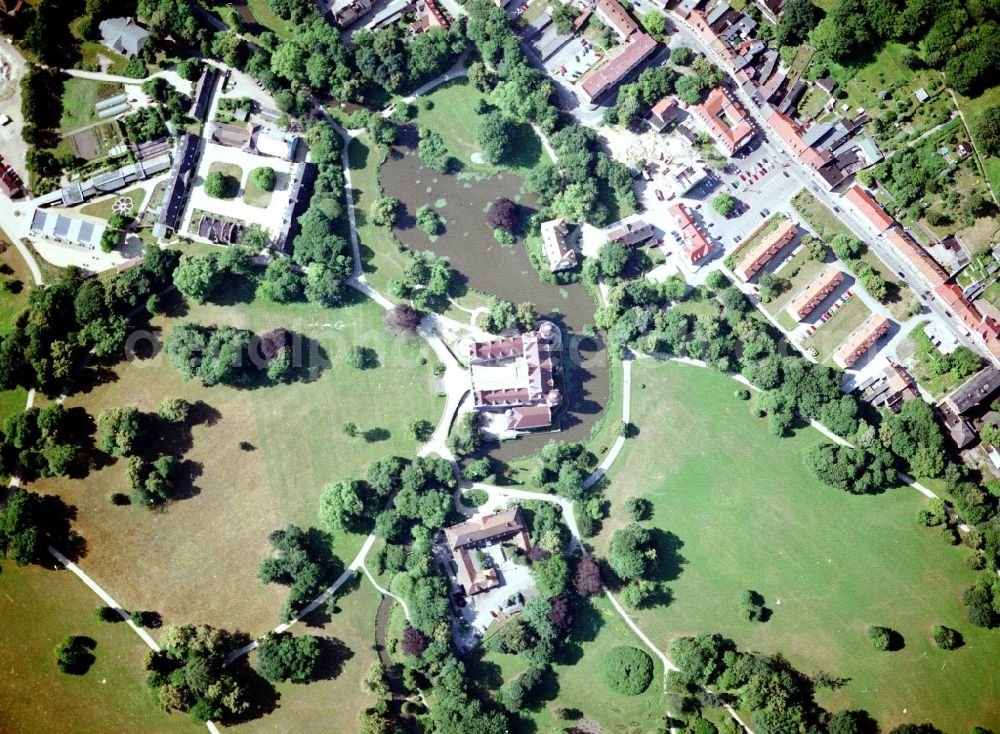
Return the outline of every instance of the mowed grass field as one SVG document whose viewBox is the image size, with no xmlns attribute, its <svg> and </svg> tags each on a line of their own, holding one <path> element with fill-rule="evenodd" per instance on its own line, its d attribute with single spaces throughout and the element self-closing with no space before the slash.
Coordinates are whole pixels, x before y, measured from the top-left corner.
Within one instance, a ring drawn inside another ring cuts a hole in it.
<svg viewBox="0 0 1000 734">
<path fill-rule="evenodd" d="M 149 649 L 124 622 L 111 624 L 96 621 L 92 612 L 102 602 L 78 579 L 67 570 L 56 571 L 37 567 L 16 567 L 13 562 L 4 561 L 0 578 L 0 655 L 0 730 L 8 734 L 51 734 L 55 732 L 139 732 L 159 734 L 204 732 L 183 714 L 168 715 L 159 710 L 145 684 L 144 658 Z M 94 665 L 82 676 L 61 674 L 55 665 L 54 647 L 67 635 L 86 635 L 96 641 Z"/>
<path fill-rule="evenodd" d="M 642 359 L 634 364 L 632 419 L 639 429 L 609 473 L 612 512 L 595 544 L 605 554 L 612 531 L 629 521 L 622 506 L 628 496 L 647 497 L 656 508 L 649 525 L 676 535 L 679 541 L 676 578 L 667 582 L 673 597 L 671 605 L 638 612 L 638 623 L 662 650 L 677 636 L 717 632 L 734 639 L 741 648 L 784 655 L 806 674 L 821 671 L 850 680 L 839 691 L 820 690 L 817 700 L 830 711 L 861 707 L 873 713 L 885 731 L 902 722 L 930 722 L 947 732 L 965 732 L 975 725 L 997 728 L 1000 718 L 998 706 L 1000 635 L 967 624 L 960 596 L 976 577 L 965 565 L 966 550 L 943 544 L 936 533 L 918 525 L 915 516 L 927 501 L 913 489 L 897 488 L 877 496 L 853 496 L 824 486 L 803 466 L 802 450 L 824 439 L 810 428 L 786 439 L 770 435 L 765 421 L 751 417 L 750 404 L 733 397 L 737 382 L 706 368 Z M 765 624 L 744 622 L 737 613 L 739 591 L 750 588 L 762 594 L 774 616 Z M 865 635 L 871 624 L 890 626 L 905 638 L 905 648 L 896 652 L 876 652 Z M 955 628 L 965 637 L 965 647 L 949 653 L 935 648 L 931 628 L 940 623 Z"/>
<path fill-rule="evenodd" d="M 586 610 L 577 610 L 573 629 L 564 644 L 565 648 L 553 663 L 554 676 L 549 676 L 541 686 L 543 701 L 535 701 L 520 711 L 521 722 L 511 727 L 514 732 L 539 732 L 560 731 L 568 723 L 558 718 L 554 711 L 556 707 L 579 709 L 585 718 L 598 722 L 605 732 L 652 732 L 665 713 L 662 691 L 664 676 L 662 663 L 653 655 L 654 675 L 649 688 L 639 696 L 626 696 L 613 691 L 603 682 L 602 663 L 606 651 L 621 645 L 629 645 L 648 651 L 604 596 L 597 596 Z M 527 668 L 527 662 L 522 656 L 488 652 L 479 659 L 470 658 L 467 663 L 472 676 L 480 686 L 493 691 L 513 679 Z"/>
<path fill-rule="evenodd" d="M 315 339 L 333 363 L 314 380 L 247 390 L 218 385 L 207 389 L 197 380 L 186 382 L 163 355 L 116 365 L 95 387 L 85 387 L 66 401 L 67 408 L 83 407 L 95 418 L 104 408 L 132 405 L 151 413 L 166 396 L 206 403 L 201 422 L 167 437 L 183 454 L 181 497 L 159 510 L 114 506 L 106 499 L 110 492 L 127 491 L 123 461 L 116 461 L 82 480 L 54 479 L 35 482 L 33 490 L 57 494 L 79 509 L 75 529 L 87 540 L 87 554 L 79 564 L 126 607 L 160 611 L 166 623 L 199 622 L 260 634 L 275 625 L 288 589 L 278 585 L 263 586 L 256 578 L 258 562 L 270 553 L 266 535 L 293 522 L 303 527 L 317 526 L 318 501 L 325 484 L 346 478 L 365 477 L 369 462 L 387 455 L 413 456 L 418 445 L 405 428 L 409 417 L 438 422 L 444 402 L 434 392 L 430 350 L 420 342 L 389 338 L 382 327 L 383 309 L 368 300 L 340 309 L 325 309 L 309 304 L 279 305 L 259 300 L 234 306 L 191 306 L 184 319 L 155 318 L 152 325 L 161 339 L 183 319 L 210 325 L 226 323 L 261 333 L 281 326 Z M 358 343 L 373 347 L 380 366 L 361 371 L 344 364 L 347 347 Z M 334 552 L 346 566 L 363 541 L 360 535 L 335 534 Z M 351 420 L 363 431 L 382 429 L 375 441 L 346 437 L 341 428 Z M 245 440 L 254 448 L 248 451 L 238 445 Z"/>
<path fill-rule="evenodd" d="M 4 276 L 4 280 L 20 281 L 21 285 L 19 292 L 15 293 L 0 287 L 0 336 L 6 335 L 11 331 L 15 319 L 25 306 L 31 289 L 34 285 L 34 281 L 23 258 L 4 233 L 0 229 L 0 263 L 10 268 L 11 274 Z M 27 391 L 18 387 L 13 389 L 0 392 L 0 425 L 9 416 L 24 410 L 27 398 Z"/>
<path fill-rule="evenodd" d="M 359 586 L 339 601 L 340 611 L 330 617 L 320 610 L 292 628 L 294 635 L 312 635 L 329 640 L 324 646 L 324 656 L 320 664 L 319 679 L 306 684 L 282 683 L 276 686 L 279 695 L 278 706 L 275 711 L 258 719 L 227 729 L 238 734 L 284 734 L 289 731 L 304 734 L 326 734 L 330 732 L 349 732 L 358 730 L 358 717 L 361 710 L 375 704 L 375 699 L 362 690 L 361 681 L 367 674 L 377 654 L 373 651 L 375 616 L 382 597 L 365 577 L 360 577 Z M 251 656 L 251 665 L 257 666 L 257 655 L 255 651 Z"/>
</svg>

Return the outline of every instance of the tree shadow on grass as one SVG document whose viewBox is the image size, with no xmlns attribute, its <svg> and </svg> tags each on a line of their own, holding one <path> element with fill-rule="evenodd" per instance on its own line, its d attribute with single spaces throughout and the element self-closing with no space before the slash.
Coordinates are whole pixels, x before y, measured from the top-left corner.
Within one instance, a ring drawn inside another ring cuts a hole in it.
<svg viewBox="0 0 1000 734">
<path fill-rule="evenodd" d="M 273 685 L 251 667 L 245 655 L 238 663 L 237 677 L 240 685 L 247 693 L 246 699 L 251 703 L 246 712 L 226 719 L 224 723 L 228 725 L 248 722 L 262 717 L 275 711 L 279 707 L 280 694 Z"/>
<path fill-rule="evenodd" d="M 342 673 L 344 664 L 355 655 L 354 651 L 340 639 L 333 637 L 317 637 L 320 643 L 321 655 L 316 669 L 311 679 L 313 681 L 337 679 Z"/>
<path fill-rule="evenodd" d="M 162 313 L 169 318 L 175 319 L 182 318 L 188 315 L 190 311 L 189 305 L 187 300 L 176 288 L 161 294 Z"/>
<path fill-rule="evenodd" d="M 209 300 L 213 303 L 222 306 L 228 306 L 251 303 L 256 298 L 256 283 L 252 278 L 246 277 L 233 276 L 228 278 L 220 287 L 215 290 Z"/>
<path fill-rule="evenodd" d="M 678 552 L 685 544 L 675 533 L 657 528 L 649 528 L 652 539 L 651 545 L 656 550 L 656 561 L 651 580 L 663 582 L 677 580 L 687 560 Z"/>
<path fill-rule="evenodd" d="M 584 655 L 583 643 L 590 642 L 595 639 L 606 622 L 598 608 L 588 599 L 579 599 L 573 609 L 574 620 L 572 629 L 556 653 L 556 661 L 562 665 L 572 666 L 578 663 Z"/>
<path fill-rule="evenodd" d="M 201 488 L 197 486 L 196 481 L 203 473 L 203 465 L 199 462 L 184 460 L 179 463 L 174 476 L 174 488 L 170 495 L 170 501 L 189 499 L 201 494 Z"/>
</svg>

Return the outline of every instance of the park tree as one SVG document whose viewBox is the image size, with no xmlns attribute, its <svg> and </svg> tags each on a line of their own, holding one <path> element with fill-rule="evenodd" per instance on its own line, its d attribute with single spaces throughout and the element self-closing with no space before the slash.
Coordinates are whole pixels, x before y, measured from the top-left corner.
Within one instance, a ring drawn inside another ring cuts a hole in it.
<svg viewBox="0 0 1000 734">
<path fill-rule="evenodd" d="M 616 241 L 608 241 L 601 249 L 598 256 L 601 266 L 601 272 L 606 278 L 615 279 L 621 276 L 631 255 L 630 248 L 626 244 Z"/>
<path fill-rule="evenodd" d="M 608 687 L 615 692 L 630 696 L 640 695 L 649 687 L 653 677 L 653 662 L 648 653 L 633 646 L 618 646 L 607 651 L 602 659 L 601 668 L 603 678 Z"/>
<path fill-rule="evenodd" d="M 323 526 L 331 532 L 342 531 L 354 532 L 359 528 L 366 510 L 363 498 L 364 494 L 361 483 L 355 480 L 343 480 L 326 486 L 320 500 L 319 518 Z"/>
<path fill-rule="evenodd" d="M 779 22 L 775 30 L 775 40 L 782 46 L 799 46 L 807 39 L 809 34 L 822 18 L 822 10 L 810 0 L 790 0 L 782 10 Z"/>
<path fill-rule="evenodd" d="M 91 638 L 80 636 L 67 636 L 58 643 L 55 649 L 55 654 L 57 666 L 61 672 L 74 675 L 81 675 L 87 672 L 95 660 L 95 656 L 91 652 L 97 644 Z"/>
<path fill-rule="evenodd" d="M 843 710 L 832 715 L 827 725 L 829 734 L 878 734 L 879 730 L 878 724 L 869 713 L 863 710 Z"/>
<path fill-rule="evenodd" d="M 500 164 L 508 158 L 512 150 L 514 130 L 513 124 L 499 111 L 492 111 L 481 116 L 476 129 L 476 143 L 482 153 L 484 159 L 491 164 Z"/>
<path fill-rule="evenodd" d="M 554 555 L 544 560 L 535 562 L 532 566 L 532 570 L 536 584 L 540 593 L 545 596 L 550 597 L 560 595 L 566 590 L 569 579 L 569 569 L 566 560 L 560 555 Z"/>
<path fill-rule="evenodd" d="M 407 304 L 401 304 L 396 306 L 386 314 L 383 321 L 385 328 L 393 333 L 408 334 L 416 333 L 419 327 L 422 318 L 420 312 Z"/>
<path fill-rule="evenodd" d="M 257 671 L 269 681 L 280 682 L 287 680 L 300 683 L 308 681 L 314 676 L 321 657 L 321 645 L 317 637 L 310 635 L 294 636 L 289 632 L 273 633 L 267 634 L 257 647 Z"/>
<path fill-rule="evenodd" d="M 883 651 L 890 650 L 893 646 L 893 638 L 898 634 L 889 628 L 880 626 L 873 625 L 868 628 L 868 636 L 872 645 L 876 650 Z"/>
<path fill-rule="evenodd" d="M 174 284 L 182 295 L 200 304 L 205 302 L 222 282 L 223 274 L 219 267 L 218 260 L 214 255 L 209 255 L 194 257 L 185 255 L 181 259 L 174 272 L 173 278 Z"/>
<path fill-rule="evenodd" d="M 640 20 L 643 26 L 649 34 L 655 38 L 662 40 L 666 36 L 665 19 L 663 13 L 655 10 L 650 10 L 640 16 Z"/>
<path fill-rule="evenodd" d="M 690 64 L 694 56 L 694 51 L 689 47 L 685 46 L 681 46 L 672 50 L 671 56 L 671 60 L 675 65 L 682 66 L 686 66 Z"/>
<path fill-rule="evenodd" d="M 373 223 L 382 226 L 390 227 L 394 225 L 398 214 L 399 202 L 395 199 L 388 197 L 381 197 L 373 201 L 370 210 L 370 215 Z"/>
<path fill-rule="evenodd" d="M 652 536 L 648 530 L 636 524 L 632 523 L 616 531 L 613 535 L 609 547 L 608 562 L 613 571 L 624 581 L 642 578 L 648 575 L 651 565 L 655 562 L 656 552 L 652 545 Z"/>
<path fill-rule="evenodd" d="M 203 186 L 206 194 L 211 197 L 216 198 L 226 198 L 232 196 L 231 189 L 231 179 L 219 171 L 212 171 L 206 177 Z"/>
<path fill-rule="evenodd" d="M 951 628 L 941 625 L 933 627 L 933 635 L 936 645 L 943 650 L 953 650 L 962 646 L 963 642 L 962 635 L 957 631 Z"/>
<path fill-rule="evenodd" d="M 711 204 L 714 210 L 722 216 L 727 217 L 736 209 L 736 201 L 729 193 L 723 192 L 713 197 Z"/>
<path fill-rule="evenodd" d="M 250 173 L 251 178 L 258 187 L 264 191 L 268 192 L 273 191 L 276 183 L 276 173 L 273 167 L 267 166 L 254 168 Z"/>
<path fill-rule="evenodd" d="M 517 204 L 505 197 L 501 197 L 493 202 L 487 215 L 487 221 L 491 227 L 495 229 L 499 228 L 513 234 L 516 230 L 519 222 L 519 208 Z"/>
<path fill-rule="evenodd" d="M 120 457 L 133 455 L 142 436 L 142 416 L 138 409 L 130 407 L 104 409 L 98 417 L 99 444 L 102 450 Z"/>
<path fill-rule="evenodd" d="M 258 287 L 258 292 L 266 298 L 279 303 L 287 303 L 301 300 L 304 295 L 304 279 L 302 274 L 294 268 L 292 261 L 287 258 L 276 258 L 269 263 L 266 269 Z"/>
<path fill-rule="evenodd" d="M 184 423 L 189 417 L 192 406 L 188 401 L 182 398 L 173 397 L 175 398 L 165 398 L 158 407 L 156 413 L 157 417 L 165 421 L 172 423 Z"/>
<path fill-rule="evenodd" d="M 428 167 L 441 173 L 448 173 L 454 163 L 441 135 L 422 126 L 419 130 L 418 155 L 421 161 Z"/>
<path fill-rule="evenodd" d="M 422 631 L 411 626 L 407 625 L 404 631 L 400 642 L 401 648 L 404 654 L 420 657 L 431 643 L 431 638 Z"/>
</svg>

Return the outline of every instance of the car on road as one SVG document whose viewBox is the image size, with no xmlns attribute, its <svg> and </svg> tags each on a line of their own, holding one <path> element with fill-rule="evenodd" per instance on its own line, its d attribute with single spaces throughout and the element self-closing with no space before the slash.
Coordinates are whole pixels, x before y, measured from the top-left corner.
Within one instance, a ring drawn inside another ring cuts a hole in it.
<svg viewBox="0 0 1000 734">
<path fill-rule="evenodd" d="M 788 172 L 787 171 L 783 169 L 782 172 L 783 176 L 787 178 L 789 178 L 790 177 Z"/>
</svg>

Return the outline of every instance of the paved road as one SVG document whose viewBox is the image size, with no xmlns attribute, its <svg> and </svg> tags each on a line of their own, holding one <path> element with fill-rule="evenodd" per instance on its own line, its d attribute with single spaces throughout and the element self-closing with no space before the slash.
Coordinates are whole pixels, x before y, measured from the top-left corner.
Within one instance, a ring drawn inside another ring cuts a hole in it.
<svg viewBox="0 0 1000 734">
<path fill-rule="evenodd" d="M 953 315 L 933 298 L 925 295 L 927 291 L 920 276 L 912 265 L 898 256 L 893 248 L 872 233 L 852 211 L 842 207 L 840 199 L 827 190 L 825 182 L 812 168 L 803 163 L 790 147 L 772 128 L 740 85 L 733 80 L 727 67 L 712 48 L 706 44 L 686 20 L 671 12 L 667 16 L 679 28 L 688 44 L 708 57 L 730 77 L 731 85 L 743 106 L 756 122 L 760 130 L 767 133 L 763 144 L 783 163 L 788 163 L 791 170 L 808 181 L 813 195 L 834 212 L 841 222 L 846 226 L 862 241 L 868 243 L 877 256 L 896 274 L 902 273 L 904 282 L 918 294 L 923 305 L 942 318 L 956 334 L 961 342 L 978 353 L 986 355 L 992 362 L 996 360 L 977 342 L 965 335 L 965 329 L 959 326 Z"/>
</svg>

